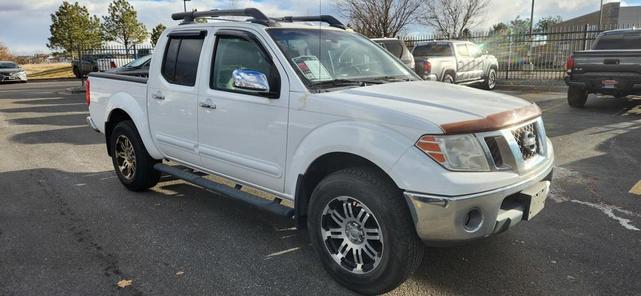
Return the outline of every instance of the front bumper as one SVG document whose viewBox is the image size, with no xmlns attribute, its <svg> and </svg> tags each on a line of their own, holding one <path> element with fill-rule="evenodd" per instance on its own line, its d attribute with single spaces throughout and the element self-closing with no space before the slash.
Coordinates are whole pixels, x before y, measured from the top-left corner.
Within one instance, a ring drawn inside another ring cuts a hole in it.
<svg viewBox="0 0 641 296">
<path fill-rule="evenodd" d="M 547 198 L 552 176 L 552 160 L 540 167 L 526 180 L 506 187 L 479 193 L 453 197 L 433 195 L 410 192 L 404 193 L 412 214 L 418 236 L 428 245 L 445 245 L 467 241 L 485 237 L 502 232 L 517 224 L 528 216 L 528 208 L 529 204 L 525 204 L 521 198 L 521 192 L 535 187 L 542 188 L 543 199 Z"/>
<path fill-rule="evenodd" d="M 22 72 L 21 73 L 1 74 L 0 75 L 0 82 L 17 82 L 15 81 L 25 82 L 28 80 L 27 77 L 26 73 Z"/>
</svg>

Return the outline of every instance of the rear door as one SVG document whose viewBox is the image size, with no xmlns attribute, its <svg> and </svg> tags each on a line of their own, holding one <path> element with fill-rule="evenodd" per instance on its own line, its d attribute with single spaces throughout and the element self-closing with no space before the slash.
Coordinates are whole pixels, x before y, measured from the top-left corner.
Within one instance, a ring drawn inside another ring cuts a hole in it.
<svg viewBox="0 0 641 296">
<path fill-rule="evenodd" d="M 473 60 L 470 55 L 466 43 L 455 43 L 456 58 L 457 64 L 457 74 L 456 81 L 459 82 L 470 80 L 471 76 L 470 72 L 472 71 L 472 66 Z"/>
<path fill-rule="evenodd" d="M 151 76 L 148 85 L 148 109 L 149 123 L 153 138 L 157 146 L 168 158 L 196 165 L 201 162 L 197 152 L 198 134 L 197 124 L 198 84 L 197 76 L 199 64 L 203 54 L 202 48 L 207 31 L 178 30 L 169 34 L 168 38 L 164 44 L 158 47 L 164 50 L 161 61 L 152 64 L 151 73 L 158 73 Z"/>
<path fill-rule="evenodd" d="M 256 31 L 220 28 L 216 33 L 215 45 L 209 50 L 213 58 L 211 65 L 210 77 L 201 81 L 202 91 L 199 95 L 198 122 L 199 138 L 199 152 L 203 166 L 221 175 L 265 189 L 279 192 L 283 191 L 286 156 L 289 86 L 285 69 L 274 56 L 274 52 Z M 270 95 L 245 91 L 234 86 L 232 72 L 237 69 L 251 69 L 265 74 L 272 90 L 278 90 L 276 95 Z"/>
</svg>

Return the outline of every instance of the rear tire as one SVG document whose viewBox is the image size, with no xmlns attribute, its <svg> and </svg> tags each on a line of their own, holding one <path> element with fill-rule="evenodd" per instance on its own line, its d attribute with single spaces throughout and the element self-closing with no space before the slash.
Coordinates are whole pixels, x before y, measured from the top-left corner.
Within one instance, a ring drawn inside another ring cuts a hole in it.
<svg viewBox="0 0 641 296">
<path fill-rule="evenodd" d="M 587 100 L 588 94 L 586 90 L 579 88 L 574 87 L 570 87 L 568 88 L 568 92 L 567 99 L 568 105 L 574 108 L 583 108 Z"/>
<path fill-rule="evenodd" d="M 151 157 L 148 153 L 133 122 L 129 120 L 118 122 L 111 133 L 110 144 L 112 155 L 112 162 L 117 175 L 122 184 L 131 191 L 142 191 L 154 186 L 158 183 L 161 173 L 152 167 L 159 161 Z"/>
<path fill-rule="evenodd" d="M 368 166 L 341 170 L 331 174 L 323 179 L 313 191 L 308 210 L 307 224 L 311 242 L 327 272 L 338 282 L 351 290 L 364 294 L 381 294 L 394 289 L 404 282 L 418 267 L 423 257 L 424 247 L 416 233 L 410 212 L 400 190 L 382 173 Z"/>
</svg>

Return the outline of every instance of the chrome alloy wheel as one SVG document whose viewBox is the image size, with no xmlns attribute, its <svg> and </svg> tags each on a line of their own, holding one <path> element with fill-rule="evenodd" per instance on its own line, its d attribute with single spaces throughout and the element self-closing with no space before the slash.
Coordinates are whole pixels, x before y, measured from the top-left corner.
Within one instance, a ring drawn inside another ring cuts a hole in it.
<svg viewBox="0 0 641 296">
<path fill-rule="evenodd" d="M 488 86 L 491 90 L 492 89 L 495 87 L 496 83 L 496 71 L 490 71 L 488 77 Z"/>
<path fill-rule="evenodd" d="M 128 180 L 132 180 L 134 177 L 136 169 L 136 161 L 135 152 L 132 144 L 130 140 L 124 135 L 120 135 L 117 139 L 115 145 L 115 153 L 117 165 L 120 172 L 123 177 Z"/>
<path fill-rule="evenodd" d="M 383 234 L 379 223 L 371 211 L 362 203 L 353 197 L 341 196 L 333 199 L 325 206 L 321 218 L 321 235 L 325 246 L 334 261 L 346 270 L 356 274 L 365 274 L 375 269 L 381 261 L 384 247 L 383 240 Z"/>
</svg>

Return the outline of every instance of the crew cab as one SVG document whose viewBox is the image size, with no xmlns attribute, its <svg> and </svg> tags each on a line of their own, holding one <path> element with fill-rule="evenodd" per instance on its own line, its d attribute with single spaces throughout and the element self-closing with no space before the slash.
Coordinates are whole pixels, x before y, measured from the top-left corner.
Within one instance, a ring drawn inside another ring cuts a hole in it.
<svg viewBox="0 0 641 296">
<path fill-rule="evenodd" d="M 236 10 L 219 10 L 177 13 L 171 16 L 183 23 L 163 31 L 152 57 L 148 79 L 102 72 L 89 74 L 86 96 L 90 113 L 87 124 L 103 134 L 117 175 L 123 186 L 138 192 L 155 186 L 163 172 L 272 213 L 293 218 L 298 228 L 307 228 L 313 246 L 326 270 L 336 281 L 361 294 L 380 294 L 399 286 L 420 265 L 424 244 L 445 245 L 470 241 L 494 235 L 534 217 L 543 209 L 550 185 L 554 150 L 545 133 L 540 109 L 534 104 L 511 96 L 436 82 L 423 81 L 389 52 L 329 16 L 297 16 L 270 18 L 255 8 Z M 202 174 L 222 176 L 240 184 L 234 188 L 215 183 Z M 247 186 L 272 194 L 275 198 L 267 200 L 236 189 Z M 216 20 L 220 17 L 247 16 L 245 21 Z M 193 19 L 209 17 L 209 23 L 195 23 Z M 307 25 L 299 22 L 321 22 L 329 25 Z M 293 207 L 281 203 L 286 199 Z"/>
<path fill-rule="evenodd" d="M 641 94 L 641 29 L 623 29 L 606 31 L 599 34 L 594 42 L 591 50 L 574 52 L 568 59 L 566 66 L 567 74 L 564 81 L 569 86 L 567 100 L 570 107 L 583 107 L 590 93 L 610 95 L 617 97 L 622 97 Z"/>
<path fill-rule="evenodd" d="M 486 90 L 493 90 L 496 85 L 498 62 L 496 57 L 485 52 L 475 44 L 467 41 L 449 40 L 441 40 L 437 41 L 421 42 L 416 45 L 412 51 L 415 61 L 415 72 L 424 79 L 429 80 L 440 81 L 448 83 L 467 84 L 481 84 Z"/>
</svg>

